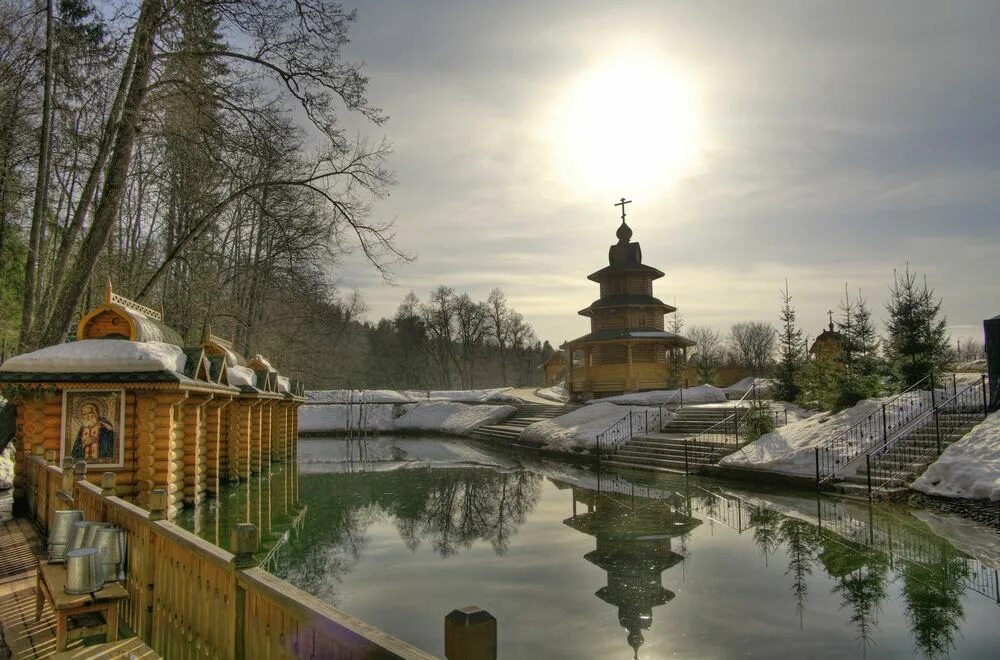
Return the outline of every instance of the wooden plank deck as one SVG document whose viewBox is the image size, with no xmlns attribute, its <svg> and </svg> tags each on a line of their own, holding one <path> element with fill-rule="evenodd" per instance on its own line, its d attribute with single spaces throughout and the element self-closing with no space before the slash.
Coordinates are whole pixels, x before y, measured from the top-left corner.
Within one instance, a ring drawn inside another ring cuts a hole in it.
<svg viewBox="0 0 1000 660">
<path fill-rule="evenodd" d="M 28 520 L 9 516 L 9 491 L 0 495 L 6 502 L 0 502 L 0 636 L 0 660 L 44 658 L 52 657 L 55 652 L 55 616 L 50 606 L 46 603 L 40 620 L 35 622 L 35 606 L 36 602 L 35 577 L 39 558 L 42 554 L 43 544 L 34 527 Z M 154 658 L 159 657 L 136 637 L 112 643 L 84 646 L 84 640 L 75 640 L 59 658 L 112 658 L 121 657 Z"/>
</svg>

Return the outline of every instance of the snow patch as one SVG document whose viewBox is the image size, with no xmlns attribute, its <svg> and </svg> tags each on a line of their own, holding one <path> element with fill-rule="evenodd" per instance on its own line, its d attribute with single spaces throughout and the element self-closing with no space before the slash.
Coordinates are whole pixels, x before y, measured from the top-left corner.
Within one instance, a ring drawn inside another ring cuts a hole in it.
<svg viewBox="0 0 1000 660">
<path fill-rule="evenodd" d="M 183 372 L 187 357 L 180 347 L 162 342 L 138 342 L 114 339 L 87 339 L 43 348 L 33 352 L 11 357 L 0 366 L 0 371 L 24 373 L 94 373 L 117 372 L 149 372 L 160 371 Z"/>
<path fill-rule="evenodd" d="M 549 400 L 562 403 L 569 401 L 569 393 L 562 384 L 555 386 L 537 389 L 535 393 L 538 397 Z"/>
<path fill-rule="evenodd" d="M 772 379 L 746 377 L 733 384 L 722 389 L 725 393 L 743 395 L 750 391 L 756 383 L 758 394 L 762 394 L 770 391 L 775 383 Z"/>
<path fill-rule="evenodd" d="M 520 435 L 522 441 L 541 446 L 549 450 L 566 452 L 596 447 L 596 437 L 631 412 L 646 413 L 650 408 L 637 406 L 619 406 L 602 400 L 589 406 L 584 406 L 559 417 L 537 422 L 523 429 Z"/>
<path fill-rule="evenodd" d="M 681 403 L 681 390 L 662 390 L 645 392 L 608 397 L 588 401 L 587 404 L 606 403 L 616 403 L 645 406 L 657 406 L 667 403 Z M 723 403 L 727 401 L 725 391 L 714 386 L 705 384 L 691 388 L 683 389 L 683 405 L 707 403 Z"/>
<path fill-rule="evenodd" d="M 298 427 L 300 432 L 316 433 L 329 432 L 346 432 L 350 430 L 366 429 L 370 431 L 391 431 L 395 428 L 394 424 L 395 418 L 402 414 L 403 410 L 397 410 L 397 404 L 369 404 L 363 405 L 325 404 L 303 405 L 299 410 Z"/>
<path fill-rule="evenodd" d="M 941 455 L 910 487 L 930 495 L 955 498 L 1000 500 L 1000 412 L 994 412 L 964 437 L 947 448 Z"/>
<path fill-rule="evenodd" d="M 765 470 L 786 474 L 815 476 L 815 448 L 829 445 L 849 428 L 880 408 L 883 402 L 874 398 L 860 402 L 854 407 L 836 413 L 816 414 L 794 422 L 790 413 L 788 424 L 762 436 L 757 440 L 721 460 L 719 464 Z M 856 472 L 857 464 L 843 468 L 840 474 L 850 476 Z M 837 459 L 835 450 L 831 449 L 833 460 Z"/>
<path fill-rule="evenodd" d="M 517 398 L 507 394 L 512 388 L 494 388 L 477 390 L 408 390 L 404 391 L 388 390 L 312 390 L 306 392 L 307 404 L 362 402 L 371 403 L 415 403 L 431 401 L 518 403 Z"/>
<path fill-rule="evenodd" d="M 6 490 L 11 488 L 13 484 L 14 470 L 15 447 L 12 441 L 0 454 L 0 490 Z"/>
<path fill-rule="evenodd" d="M 496 423 L 512 415 L 518 409 L 507 405 L 469 405 L 448 401 L 418 404 L 395 421 L 395 429 L 399 431 L 412 431 L 423 430 L 455 435 L 465 435 L 480 426 Z"/>
</svg>

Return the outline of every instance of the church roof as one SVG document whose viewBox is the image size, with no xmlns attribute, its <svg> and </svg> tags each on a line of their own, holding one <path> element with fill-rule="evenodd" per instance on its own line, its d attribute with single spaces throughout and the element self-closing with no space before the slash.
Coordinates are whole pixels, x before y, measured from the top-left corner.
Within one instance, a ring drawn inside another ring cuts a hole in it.
<svg viewBox="0 0 1000 660">
<path fill-rule="evenodd" d="M 600 298 L 592 303 L 589 307 L 579 311 L 579 315 L 590 316 L 592 310 L 603 308 L 638 306 L 656 306 L 661 308 L 664 313 L 670 313 L 676 311 L 676 308 L 663 302 L 657 298 L 650 295 L 642 294 L 614 294 Z"/>
<path fill-rule="evenodd" d="M 600 282 L 609 275 L 629 272 L 649 275 L 651 279 L 657 279 L 662 277 L 666 274 L 656 268 L 639 263 L 630 263 L 623 265 L 609 265 L 589 275 L 588 279 L 595 282 Z"/>
<path fill-rule="evenodd" d="M 571 346 L 578 343 L 593 342 L 631 340 L 645 340 L 660 343 L 665 342 L 677 347 L 695 346 L 696 342 L 677 334 L 665 331 L 651 330 L 617 329 L 597 330 L 568 342 L 563 346 Z"/>
</svg>

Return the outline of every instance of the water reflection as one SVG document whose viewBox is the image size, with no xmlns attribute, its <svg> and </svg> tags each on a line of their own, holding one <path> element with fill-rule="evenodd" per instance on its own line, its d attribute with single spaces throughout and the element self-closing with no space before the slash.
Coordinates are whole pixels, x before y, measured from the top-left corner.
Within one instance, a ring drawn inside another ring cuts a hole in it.
<svg viewBox="0 0 1000 660">
<path fill-rule="evenodd" d="M 702 522 L 691 516 L 689 502 L 678 493 L 667 494 L 661 499 L 636 495 L 633 488 L 630 492 L 598 491 L 585 488 L 572 487 L 573 515 L 563 523 L 577 531 L 596 537 L 596 549 L 584 555 L 584 559 L 607 572 L 607 584 L 594 593 L 600 600 L 617 607 L 619 624 L 628 631 L 627 640 L 636 658 L 644 639 L 642 631 L 651 628 L 654 608 L 674 599 L 675 594 L 662 586 L 662 572 L 684 561 L 684 556 L 671 548 L 673 538 L 684 536 Z M 578 512 L 578 503 L 587 507 L 585 512 Z"/>
<path fill-rule="evenodd" d="M 463 594 L 460 584 L 449 584 L 449 566 L 459 566 L 476 545 L 499 557 L 544 541 L 518 534 L 529 521 L 551 517 L 552 507 L 536 512 L 543 495 L 556 489 L 571 496 L 556 509 L 561 529 L 592 537 L 592 546 L 577 551 L 587 565 L 603 570 L 602 587 L 588 586 L 583 594 L 557 570 L 558 563 L 580 562 L 561 557 L 540 580 L 566 595 L 566 609 L 575 610 L 581 599 L 598 602 L 618 636 L 596 626 L 610 643 L 626 642 L 635 658 L 645 643 L 648 653 L 655 614 L 661 632 L 677 624 L 676 612 L 702 612 L 705 596 L 697 583 L 679 591 L 687 562 L 703 553 L 707 558 L 725 556 L 735 572 L 720 579 L 741 578 L 753 591 L 728 594 L 737 606 L 755 606 L 756 591 L 767 588 L 745 572 L 784 575 L 784 603 L 795 616 L 793 627 L 855 641 L 861 656 L 882 641 L 898 645 L 896 624 L 883 634 L 878 623 L 885 608 L 908 627 L 914 652 L 927 657 L 944 657 L 954 649 L 967 614 L 966 595 L 999 603 L 997 571 L 956 550 L 904 512 L 826 498 L 809 499 L 760 495 L 681 477 L 643 482 L 617 474 L 534 467 L 503 469 L 458 465 L 417 466 L 383 471 L 341 471 L 299 475 L 279 468 L 225 491 L 219 500 L 197 508 L 188 519 L 188 528 L 221 545 L 228 543 L 228 528 L 236 522 L 254 522 L 271 542 L 285 535 L 302 509 L 295 504 L 296 493 L 309 507 L 303 524 L 294 537 L 274 555 L 269 570 L 332 604 L 354 608 L 358 592 L 383 593 L 363 582 L 351 596 L 345 588 L 351 574 L 373 553 L 383 565 L 430 551 L 445 562 L 426 570 L 440 571 L 439 584 Z M 828 631 L 831 616 L 848 626 L 850 638 Z M 393 448 L 384 459 L 404 463 L 412 459 Z M 404 549 L 402 553 L 387 548 L 386 532 Z M 763 602 L 767 611 L 782 611 L 781 603 Z M 539 627 L 562 625 L 557 621 L 538 619 Z M 370 581 L 381 576 L 361 570 Z M 491 569 L 475 563 L 473 571 Z"/>
</svg>

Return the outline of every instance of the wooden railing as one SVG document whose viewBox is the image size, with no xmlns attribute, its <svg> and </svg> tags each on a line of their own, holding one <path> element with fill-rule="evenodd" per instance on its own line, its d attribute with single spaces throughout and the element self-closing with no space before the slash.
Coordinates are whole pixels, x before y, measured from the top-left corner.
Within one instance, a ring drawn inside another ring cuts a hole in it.
<svg viewBox="0 0 1000 660">
<path fill-rule="evenodd" d="M 258 534 L 254 525 L 237 525 L 232 544 L 237 554 L 229 553 L 163 519 L 168 505 L 165 491 L 152 491 L 149 512 L 114 496 L 114 473 L 103 474 L 101 487 L 86 481 L 82 462 L 75 473 L 48 463 L 41 456 L 29 456 L 26 461 L 26 511 L 45 532 L 56 509 L 74 508 L 83 511 L 85 519 L 111 523 L 125 530 L 129 601 L 122 615 L 125 623 L 151 648 L 164 657 L 260 658 L 332 657 L 343 658 L 406 658 L 423 659 L 435 657 L 348 615 L 254 566 L 252 555 L 257 552 Z"/>
</svg>

